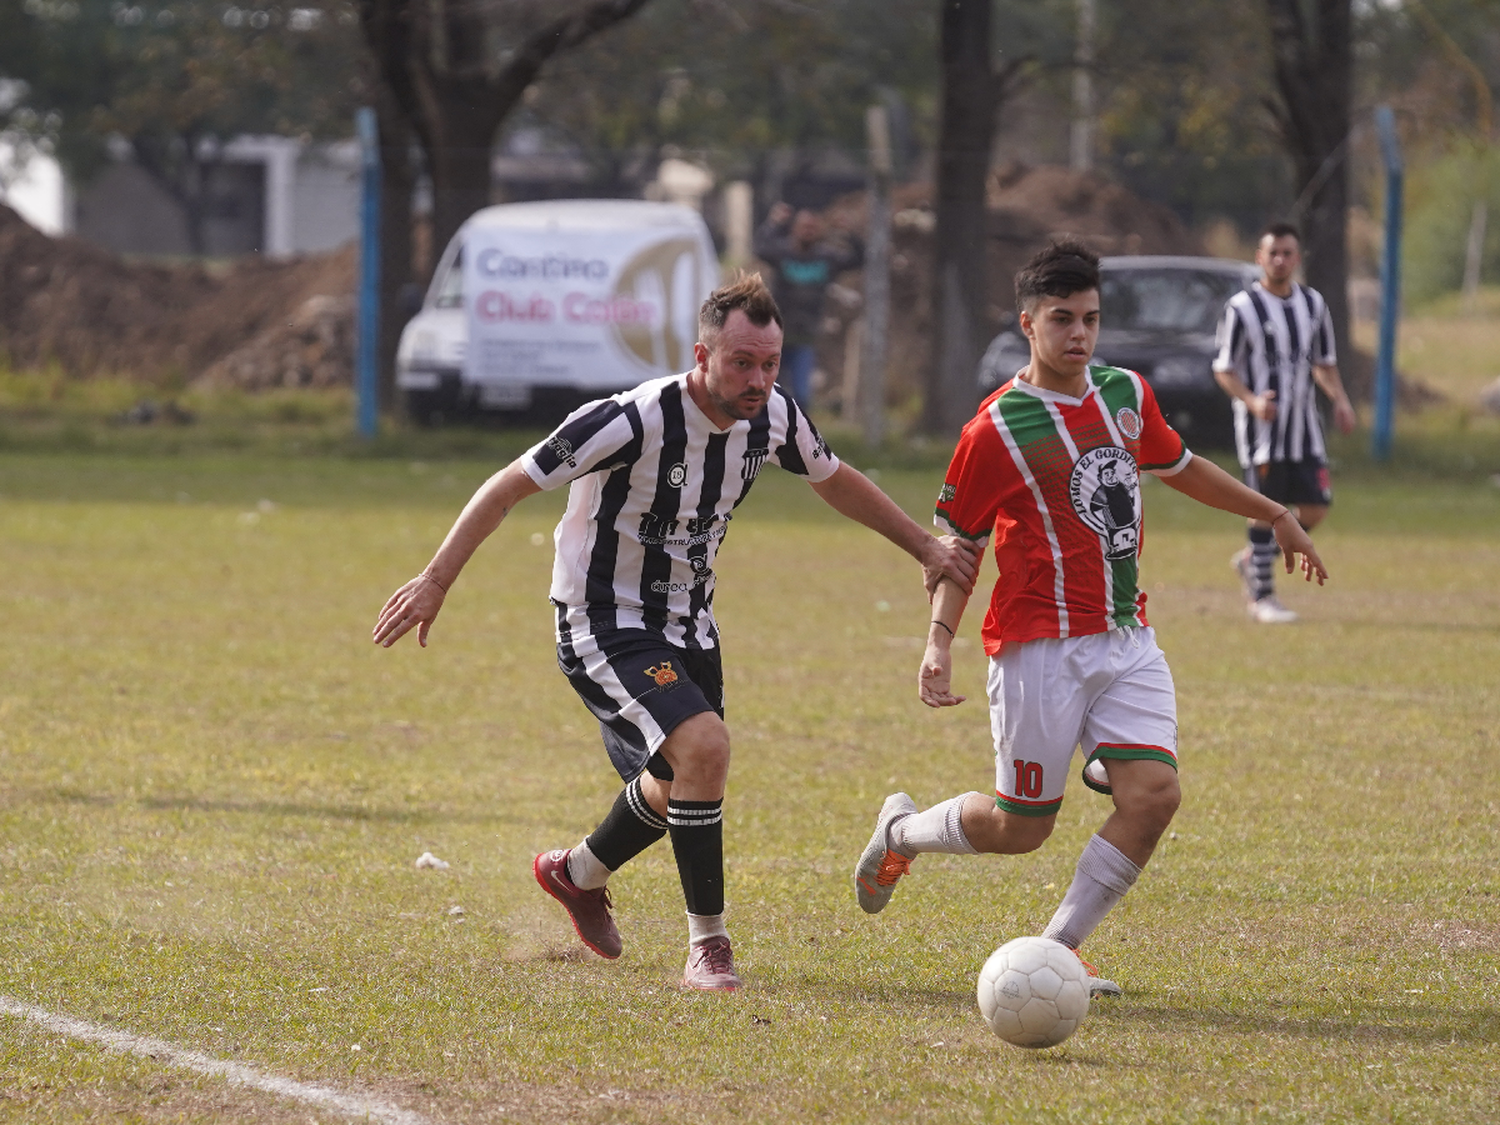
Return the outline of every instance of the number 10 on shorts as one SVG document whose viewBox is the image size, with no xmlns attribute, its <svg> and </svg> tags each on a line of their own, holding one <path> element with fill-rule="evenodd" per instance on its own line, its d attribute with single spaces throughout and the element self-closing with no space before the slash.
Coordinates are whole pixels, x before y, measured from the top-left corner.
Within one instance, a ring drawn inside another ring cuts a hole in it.
<svg viewBox="0 0 1500 1125">
<path fill-rule="evenodd" d="M 1043 789 L 1043 767 L 1041 763 L 1016 760 L 1014 764 L 1015 774 L 1015 792 L 1017 796 L 1036 798 L 1041 796 Z"/>
</svg>

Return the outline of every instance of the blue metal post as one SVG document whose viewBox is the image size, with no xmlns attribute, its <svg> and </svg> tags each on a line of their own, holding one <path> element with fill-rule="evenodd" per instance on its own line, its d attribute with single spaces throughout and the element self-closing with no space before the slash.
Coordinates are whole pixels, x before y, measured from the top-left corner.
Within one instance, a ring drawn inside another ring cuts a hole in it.
<svg viewBox="0 0 1500 1125">
<path fill-rule="evenodd" d="M 1400 269 L 1403 199 L 1403 163 L 1392 111 L 1389 106 L 1383 105 L 1376 108 L 1375 117 L 1386 173 L 1386 190 L 1383 256 L 1381 268 L 1381 293 L 1379 339 L 1375 379 L 1375 413 L 1371 450 L 1373 459 L 1384 462 L 1390 457 L 1394 399 L 1396 330 L 1399 312 Z"/>
<path fill-rule="evenodd" d="M 376 435 L 378 420 L 379 285 L 380 279 L 380 158 L 375 112 L 371 107 L 361 107 L 356 112 L 356 127 L 362 155 L 361 229 L 356 368 L 357 428 L 361 437 L 372 438 Z"/>
</svg>

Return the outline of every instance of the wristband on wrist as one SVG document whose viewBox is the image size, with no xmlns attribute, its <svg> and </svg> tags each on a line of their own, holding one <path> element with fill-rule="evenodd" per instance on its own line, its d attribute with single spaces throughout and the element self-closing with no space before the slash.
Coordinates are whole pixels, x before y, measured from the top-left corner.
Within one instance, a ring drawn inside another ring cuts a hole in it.
<svg viewBox="0 0 1500 1125">
<path fill-rule="evenodd" d="M 420 576 L 430 581 L 446 594 L 448 591 L 448 587 L 438 580 L 429 572 L 424 569 Z"/>
<path fill-rule="evenodd" d="M 933 618 L 931 624 L 939 627 L 949 633 L 950 637 L 955 637 L 956 635 L 953 629 L 941 621 Z"/>
</svg>

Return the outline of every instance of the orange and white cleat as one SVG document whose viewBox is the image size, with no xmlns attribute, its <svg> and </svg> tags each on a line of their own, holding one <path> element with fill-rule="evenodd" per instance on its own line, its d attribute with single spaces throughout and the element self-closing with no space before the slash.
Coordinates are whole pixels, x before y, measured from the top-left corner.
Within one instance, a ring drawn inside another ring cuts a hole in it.
<svg viewBox="0 0 1500 1125">
<path fill-rule="evenodd" d="M 891 823 L 900 816 L 913 814 L 918 811 L 914 801 L 906 793 L 896 793 L 888 797 L 882 806 L 871 840 L 862 853 L 854 872 L 855 889 L 859 905 L 867 913 L 874 914 L 880 912 L 890 900 L 896 884 L 908 871 L 913 858 L 890 848 L 888 832 Z"/>
<path fill-rule="evenodd" d="M 1089 991 L 1091 999 L 1097 997 L 1117 997 L 1123 995 L 1123 989 L 1115 982 L 1101 976 L 1097 968 L 1087 960 L 1075 949 L 1073 951 L 1087 972 L 1089 980 Z"/>
</svg>

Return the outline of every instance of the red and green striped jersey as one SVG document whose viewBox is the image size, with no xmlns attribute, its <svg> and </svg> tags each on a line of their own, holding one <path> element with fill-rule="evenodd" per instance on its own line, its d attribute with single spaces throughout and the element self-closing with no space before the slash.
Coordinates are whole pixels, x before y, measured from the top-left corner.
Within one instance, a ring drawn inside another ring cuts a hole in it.
<svg viewBox="0 0 1500 1125">
<path fill-rule="evenodd" d="M 1181 471 L 1193 456 L 1163 418 L 1151 389 L 1137 373 L 1094 365 L 1088 369 L 1089 390 L 1077 400 L 1014 378 L 985 400 L 959 440 L 940 495 L 935 521 L 941 529 L 984 545 L 996 534 L 995 557 L 1000 570 L 982 632 L 986 653 L 995 654 L 1004 643 L 1094 634 L 1125 626 L 1144 626 L 1146 596 L 1137 579 L 1143 522 L 1138 474 L 1143 470 L 1163 477 Z"/>
</svg>

